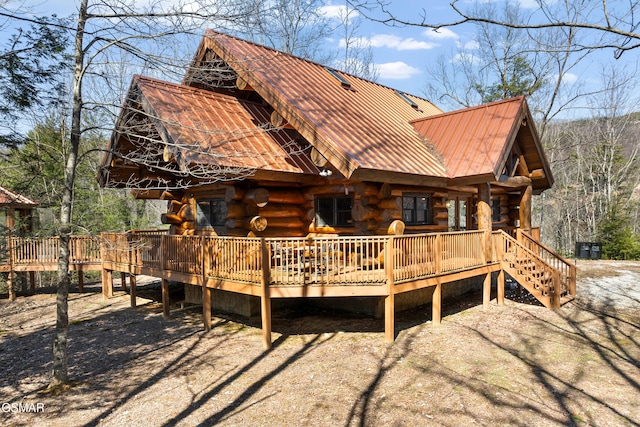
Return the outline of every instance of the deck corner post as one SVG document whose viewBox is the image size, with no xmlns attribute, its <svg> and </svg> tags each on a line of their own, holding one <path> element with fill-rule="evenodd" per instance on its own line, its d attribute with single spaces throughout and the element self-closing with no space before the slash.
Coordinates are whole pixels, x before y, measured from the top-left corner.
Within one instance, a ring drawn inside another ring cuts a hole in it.
<svg viewBox="0 0 640 427">
<path fill-rule="evenodd" d="M 169 287 L 169 283 L 167 279 L 163 278 L 161 281 L 162 297 L 163 313 L 163 317 L 167 320 L 170 316 L 170 308 Z"/>
<path fill-rule="evenodd" d="M 7 283 L 9 298 L 10 301 L 15 301 L 16 297 L 16 293 L 14 287 L 14 280 L 15 274 L 13 270 L 13 269 L 8 272 Z"/>
<path fill-rule="evenodd" d="M 206 282 L 203 282 L 202 287 L 202 303 L 203 315 L 204 331 L 209 332 L 212 327 L 211 304 L 211 293 L 212 295 L 211 288 L 206 286 Z"/>
<path fill-rule="evenodd" d="M 560 309 L 561 305 L 561 297 L 560 284 L 561 286 L 560 274 L 558 270 L 554 268 L 553 275 L 553 286 L 551 296 L 551 304 L 553 309 Z"/>
<path fill-rule="evenodd" d="M 569 292 L 571 296 L 571 297 L 575 298 L 576 296 L 576 287 L 577 275 L 576 266 L 573 264 L 571 264 L 570 267 L 569 288 Z"/>
<path fill-rule="evenodd" d="M 489 308 L 490 304 L 491 290 L 491 273 L 487 272 L 484 279 L 483 284 L 483 308 Z"/>
<path fill-rule="evenodd" d="M 102 284 L 102 289 L 103 299 L 106 300 L 113 297 L 113 284 L 112 271 L 108 270 L 103 267 L 101 276 Z"/>
<path fill-rule="evenodd" d="M 82 264 L 80 264 L 79 263 L 77 272 L 78 282 L 78 289 L 79 293 L 83 293 L 84 291 L 84 277 Z"/>
<path fill-rule="evenodd" d="M 269 349 L 272 344 L 271 334 L 272 332 L 271 311 L 270 284 L 270 251 L 268 246 L 264 237 L 262 237 L 260 241 L 261 247 L 261 267 L 262 271 L 261 280 L 261 318 L 262 326 L 263 344 L 265 349 Z"/>
<path fill-rule="evenodd" d="M 130 275 L 130 306 L 134 309 L 137 305 L 136 297 L 137 287 L 137 278 L 134 274 Z"/>
<path fill-rule="evenodd" d="M 395 305 L 394 272 L 395 257 L 394 248 L 394 237 L 390 236 L 384 249 L 385 251 L 385 269 L 387 290 L 387 294 L 385 297 L 385 342 L 389 344 L 393 343 L 395 339 Z"/>
<path fill-rule="evenodd" d="M 504 305 L 505 297 L 505 273 L 503 269 L 501 268 L 498 274 L 497 287 L 497 304 L 500 305 Z"/>
<path fill-rule="evenodd" d="M 432 322 L 434 326 L 439 326 L 441 323 L 442 309 L 441 311 L 442 303 L 442 283 L 438 280 L 433 293 L 432 298 Z"/>
</svg>

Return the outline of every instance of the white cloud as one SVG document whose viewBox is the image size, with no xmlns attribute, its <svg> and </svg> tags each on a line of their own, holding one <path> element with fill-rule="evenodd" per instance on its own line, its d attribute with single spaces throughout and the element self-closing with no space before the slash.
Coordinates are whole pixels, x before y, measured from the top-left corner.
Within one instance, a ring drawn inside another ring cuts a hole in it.
<svg viewBox="0 0 640 427">
<path fill-rule="evenodd" d="M 401 51 L 408 50 L 412 50 L 431 49 L 437 46 L 435 44 L 410 38 L 402 38 L 396 35 L 384 34 L 379 34 L 369 38 L 369 43 L 371 47 L 385 47 Z"/>
<path fill-rule="evenodd" d="M 468 41 L 462 45 L 462 48 L 465 50 L 476 50 L 480 48 L 480 46 L 478 42 L 476 41 Z"/>
<path fill-rule="evenodd" d="M 395 80 L 408 79 L 415 75 L 422 73 L 420 70 L 405 63 L 401 61 L 397 62 L 393 62 L 380 64 L 376 64 L 376 69 L 381 79 L 391 79 Z"/>
<path fill-rule="evenodd" d="M 356 10 L 350 9 L 345 5 L 332 5 L 330 2 L 329 4 L 318 8 L 318 13 L 328 18 L 333 18 L 337 19 L 342 20 L 347 17 L 351 20 L 357 17 L 359 14 Z"/>
<path fill-rule="evenodd" d="M 457 39 L 460 37 L 456 33 L 451 30 L 447 28 L 441 28 L 437 30 L 433 29 L 424 30 L 423 35 L 430 39 L 437 40 L 453 39 Z"/>
<path fill-rule="evenodd" d="M 567 73 L 563 75 L 563 83 L 568 84 L 573 84 L 577 82 L 578 80 L 578 76 L 575 74 L 571 73 Z M 557 75 L 553 77 L 556 79 L 557 79 Z"/>
<path fill-rule="evenodd" d="M 480 58 L 472 54 L 466 53 L 458 53 L 451 59 L 451 63 L 478 65 L 481 63 Z"/>
</svg>

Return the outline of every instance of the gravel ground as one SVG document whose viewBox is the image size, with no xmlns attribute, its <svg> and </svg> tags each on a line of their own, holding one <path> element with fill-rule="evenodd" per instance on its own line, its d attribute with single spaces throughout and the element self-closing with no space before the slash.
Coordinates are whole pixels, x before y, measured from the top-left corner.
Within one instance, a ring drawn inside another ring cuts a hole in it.
<svg viewBox="0 0 640 427">
<path fill-rule="evenodd" d="M 274 312 L 274 346 L 265 352 L 256 321 L 243 322 L 221 315 L 214 317 L 214 329 L 208 333 L 202 332 L 200 309 L 174 307 L 171 320 L 163 320 L 154 283 L 141 289 L 138 309 L 129 308 L 128 294 L 117 292 L 115 297 L 103 302 L 97 283 L 84 294 L 70 294 L 70 371 L 75 383 L 66 391 L 54 394 L 45 391 L 50 375 L 54 317 L 54 295 L 45 293 L 12 301 L 0 299 L 0 425 L 25 426 L 191 426 L 195 425 L 260 426 L 302 425 L 423 426 L 511 425 L 516 426 L 640 426 L 640 263 L 579 261 L 578 298 L 556 311 L 514 300 L 513 288 L 505 305 L 482 308 L 480 291 L 446 303 L 441 327 L 431 325 L 429 307 L 396 314 L 397 340 L 392 346 L 384 344 L 382 320 L 315 311 Z"/>
</svg>

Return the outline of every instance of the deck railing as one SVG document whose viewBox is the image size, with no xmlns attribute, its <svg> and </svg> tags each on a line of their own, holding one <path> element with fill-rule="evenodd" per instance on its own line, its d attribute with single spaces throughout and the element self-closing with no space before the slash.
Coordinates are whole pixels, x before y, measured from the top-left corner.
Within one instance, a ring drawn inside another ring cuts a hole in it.
<svg viewBox="0 0 640 427">
<path fill-rule="evenodd" d="M 26 266 L 35 264 L 42 265 L 49 265 L 53 266 L 57 265 L 60 247 L 60 237 L 54 237 L 27 238 L 19 237 L 12 237 L 8 238 L 9 258 L 5 260 L 16 266 Z M 100 251 L 100 241 L 96 237 L 90 236 L 70 236 L 69 245 L 70 252 L 69 263 L 74 264 L 99 263 L 102 261 Z"/>
<path fill-rule="evenodd" d="M 352 285 L 381 285 L 386 283 L 389 275 L 387 268 L 392 269 L 393 283 L 400 283 L 481 266 L 493 261 L 486 259 L 483 244 L 486 234 L 480 230 L 452 233 L 423 234 L 396 236 L 366 236 L 303 238 L 267 238 L 176 236 L 147 233 L 129 233 L 125 234 L 103 233 L 105 256 L 107 262 L 194 275 L 203 275 L 208 278 L 260 284 L 264 276 L 263 268 L 268 268 L 270 284 L 282 286 L 319 285 L 329 286 Z M 269 260 L 263 263 L 262 243 L 263 239 Z"/>
<path fill-rule="evenodd" d="M 517 234 L 517 239 L 521 244 L 534 253 L 559 272 L 560 278 L 563 285 L 563 292 L 568 292 L 574 297 L 576 293 L 575 287 L 576 275 L 576 269 L 575 265 L 558 254 L 554 251 L 535 239 L 535 238 L 525 232 L 519 231 Z"/>
</svg>

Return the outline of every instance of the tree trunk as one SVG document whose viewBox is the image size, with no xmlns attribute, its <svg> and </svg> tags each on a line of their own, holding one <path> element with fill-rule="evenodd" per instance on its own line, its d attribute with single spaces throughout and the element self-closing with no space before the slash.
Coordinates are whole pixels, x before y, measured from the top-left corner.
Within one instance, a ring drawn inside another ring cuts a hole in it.
<svg viewBox="0 0 640 427">
<path fill-rule="evenodd" d="M 70 280 L 69 267 L 69 240 L 72 230 L 72 221 L 73 193 L 80 141 L 82 101 L 82 81 L 84 69 L 84 58 L 83 43 L 84 29 L 87 19 L 87 6 L 88 0 L 82 0 L 80 5 L 77 30 L 75 40 L 75 57 L 72 119 L 70 145 L 64 172 L 64 187 L 60 215 L 60 242 L 58 266 L 58 278 L 56 302 L 56 318 L 55 337 L 53 347 L 53 367 L 52 378 L 48 388 L 55 388 L 69 383 L 68 368 L 67 340 L 68 334 L 68 297 Z"/>
</svg>

